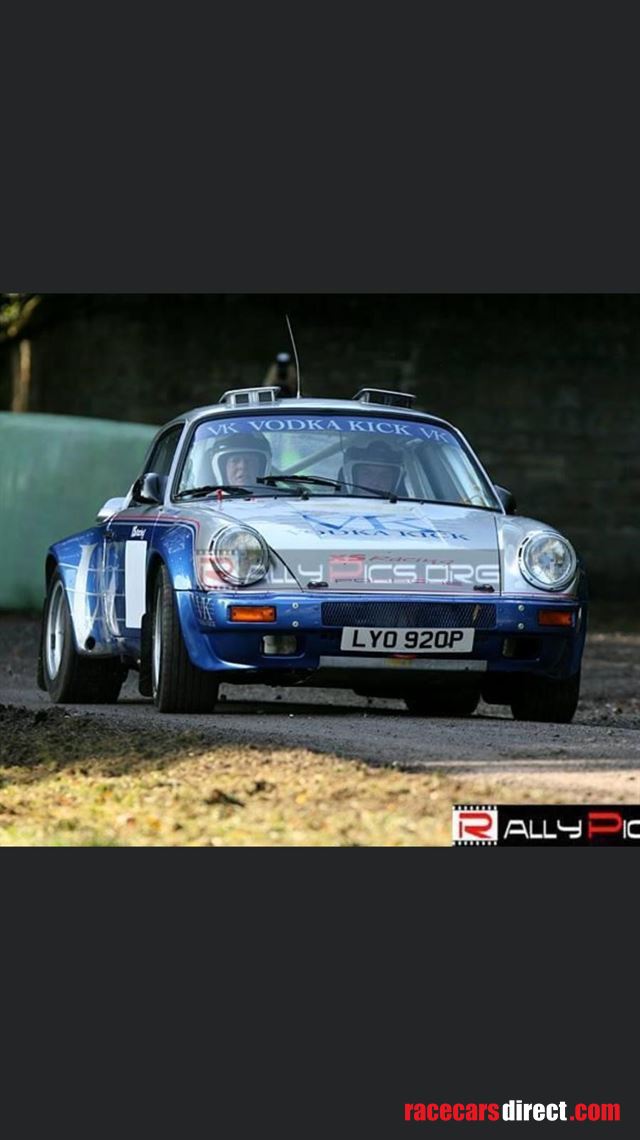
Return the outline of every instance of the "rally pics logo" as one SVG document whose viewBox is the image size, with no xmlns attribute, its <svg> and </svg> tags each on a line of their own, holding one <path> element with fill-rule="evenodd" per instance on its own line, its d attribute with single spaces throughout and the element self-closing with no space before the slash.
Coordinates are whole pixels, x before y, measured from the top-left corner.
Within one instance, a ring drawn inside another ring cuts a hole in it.
<svg viewBox="0 0 640 1140">
<path fill-rule="evenodd" d="M 452 819 L 452 846 L 551 846 L 564 845 L 569 846 L 640 845 L 640 805 L 535 805 L 454 805 Z"/>
</svg>

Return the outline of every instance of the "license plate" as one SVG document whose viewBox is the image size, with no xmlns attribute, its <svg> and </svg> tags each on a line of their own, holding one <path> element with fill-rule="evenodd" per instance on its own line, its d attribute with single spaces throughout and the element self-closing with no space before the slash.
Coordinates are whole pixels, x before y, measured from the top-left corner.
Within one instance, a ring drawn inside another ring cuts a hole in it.
<svg viewBox="0 0 640 1140">
<path fill-rule="evenodd" d="M 342 633 L 341 650 L 352 651 L 390 653 L 415 652 L 446 653 L 466 653 L 472 651 L 475 631 L 473 628 L 446 629 L 436 628 L 425 629 L 415 628 L 377 628 L 345 627 Z"/>
</svg>

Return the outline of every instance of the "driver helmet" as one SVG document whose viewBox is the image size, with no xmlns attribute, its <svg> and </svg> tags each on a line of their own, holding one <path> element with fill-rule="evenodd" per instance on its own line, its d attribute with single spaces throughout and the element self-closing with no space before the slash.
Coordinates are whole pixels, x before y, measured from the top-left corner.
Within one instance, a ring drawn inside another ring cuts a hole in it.
<svg viewBox="0 0 640 1140">
<path fill-rule="evenodd" d="M 381 441 L 374 441 L 363 446 L 352 445 L 345 450 L 343 463 L 344 477 L 347 482 L 392 494 L 397 492 L 403 477 L 403 467 L 399 455 L 388 443 Z"/>
<path fill-rule="evenodd" d="M 255 483 L 256 479 L 267 474 L 271 458 L 271 448 L 267 440 L 258 432 L 246 430 L 227 436 L 216 442 L 210 453 L 211 467 L 215 483 L 222 485 L 238 485 Z"/>
</svg>

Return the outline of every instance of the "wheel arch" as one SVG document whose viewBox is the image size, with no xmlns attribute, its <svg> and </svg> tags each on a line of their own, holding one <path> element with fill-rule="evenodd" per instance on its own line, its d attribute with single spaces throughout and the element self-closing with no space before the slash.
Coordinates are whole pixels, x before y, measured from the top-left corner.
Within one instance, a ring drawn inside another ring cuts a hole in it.
<svg viewBox="0 0 640 1140">
<path fill-rule="evenodd" d="M 52 551 L 48 551 L 45 562 L 45 586 L 47 592 L 54 573 L 58 566 L 58 559 Z"/>
</svg>

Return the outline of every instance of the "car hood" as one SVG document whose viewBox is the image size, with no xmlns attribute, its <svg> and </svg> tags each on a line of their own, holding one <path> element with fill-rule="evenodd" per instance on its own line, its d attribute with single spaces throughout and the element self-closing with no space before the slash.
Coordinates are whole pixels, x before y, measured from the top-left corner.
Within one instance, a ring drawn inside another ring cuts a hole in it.
<svg viewBox="0 0 640 1140">
<path fill-rule="evenodd" d="M 280 498 L 224 503 L 222 509 L 210 508 L 219 523 L 235 521 L 257 529 L 278 557 L 270 575 L 273 585 L 297 584 L 305 588 L 318 581 L 343 591 L 368 592 L 402 590 L 451 593 L 474 593 L 479 587 L 491 592 L 500 590 L 500 562 L 495 513 L 470 507 L 400 502 L 393 504 L 383 500 L 324 497 L 307 500 Z"/>
</svg>

